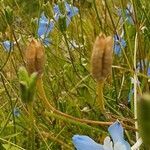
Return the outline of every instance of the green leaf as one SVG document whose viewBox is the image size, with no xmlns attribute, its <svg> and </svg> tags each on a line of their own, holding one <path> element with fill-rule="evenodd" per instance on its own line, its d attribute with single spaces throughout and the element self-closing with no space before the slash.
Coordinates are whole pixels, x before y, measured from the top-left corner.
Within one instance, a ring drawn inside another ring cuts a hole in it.
<svg viewBox="0 0 150 150">
<path fill-rule="evenodd" d="M 11 9 L 8 5 L 4 10 L 6 20 L 9 25 L 12 25 L 13 21 L 13 9 Z"/>
<path fill-rule="evenodd" d="M 21 80 L 20 85 L 21 99 L 25 104 L 28 100 L 28 86 L 26 82 L 22 81 Z"/>
<path fill-rule="evenodd" d="M 6 150 L 20 150 L 20 148 L 18 148 L 14 146 L 13 146 L 10 144 L 3 144 L 3 146 L 5 149 Z"/>
<path fill-rule="evenodd" d="M 25 67 L 20 67 L 19 70 L 18 74 L 19 76 L 19 81 L 22 81 L 28 83 L 29 79 L 29 75 Z"/>
</svg>

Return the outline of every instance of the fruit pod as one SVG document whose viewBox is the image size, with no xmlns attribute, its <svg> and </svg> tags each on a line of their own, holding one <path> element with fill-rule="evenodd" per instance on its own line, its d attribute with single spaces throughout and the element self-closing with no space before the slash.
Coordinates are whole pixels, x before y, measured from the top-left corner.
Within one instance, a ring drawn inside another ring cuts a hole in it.
<svg viewBox="0 0 150 150">
<path fill-rule="evenodd" d="M 29 73 L 30 74 L 34 73 L 32 72 L 37 72 L 39 77 L 40 76 L 43 74 L 45 61 L 45 52 L 44 48 L 41 43 L 41 42 L 35 39 L 32 39 L 28 46 L 27 47 L 25 52 L 26 66 Z"/>
<path fill-rule="evenodd" d="M 103 91 L 105 80 L 107 77 L 107 76 L 111 74 L 112 67 L 112 63 L 113 45 L 113 38 L 110 36 L 106 37 L 106 35 L 102 33 L 96 38 L 96 39 L 94 44 L 91 59 L 91 72 L 93 77 L 96 81 L 97 83 L 97 87 L 96 91 L 97 95 L 97 101 L 99 104 L 100 110 L 104 115 L 105 113 L 105 104 L 103 96 Z"/>
<path fill-rule="evenodd" d="M 113 46 L 113 40 L 111 36 L 106 37 L 104 33 L 103 35 L 102 32 L 96 39 L 95 43 L 94 43 L 91 59 L 91 72 L 95 80 L 98 82 L 102 80 L 105 80 L 110 73 L 111 75 L 112 63 Z"/>
<path fill-rule="evenodd" d="M 150 137 L 149 139 L 150 133 L 150 95 L 148 94 L 143 94 L 138 100 L 138 124 L 140 135 L 142 138 L 144 145 L 149 148 L 150 146 Z"/>
</svg>

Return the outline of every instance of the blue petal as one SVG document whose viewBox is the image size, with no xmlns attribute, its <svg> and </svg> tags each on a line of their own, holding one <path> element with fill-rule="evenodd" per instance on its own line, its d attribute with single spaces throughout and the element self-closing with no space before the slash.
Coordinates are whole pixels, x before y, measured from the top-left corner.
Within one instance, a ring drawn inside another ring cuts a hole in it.
<svg viewBox="0 0 150 150">
<path fill-rule="evenodd" d="M 43 12 L 41 16 L 42 17 L 40 17 L 38 31 L 38 36 L 41 36 L 45 34 L 47 28 L 48 20 L 44 14 Z"/>
<path fill-rule="evenodd" d="M 150 76 L 150 67 L 148 67 L 147 75 Z"/>
<path fill-rule="evenodd" d="M 77 14 L 78 14 L 79 11 L 77 7 L 76 7 L 69 5 L 71 4 L 65 3 L 67 14 L 68 17 L 71 18 Z"/>
<path fill-rule="evenodd" d="M 122 125 L 117 121 L 111 125 L 108 129 L 109 132 L 111 136 L 115 146 L 116 143 L 116 145 L 119 144 L 125 147 L 126 149 L 127 150 L 131 150 L 131 148 L 128 142 L 124 140 L 123 129 Z"/>
<path fill-rule="evenodd" d="M 120 140 L 121 139 L 123 139 L 123 128 L 121 124 L 117 121 L 111 125 L 108 129 L 109 132 L 112 138 L 114 143 Z"/>
<path fill-rule="evenodd" d="M 121 47 L 125 48 L 124 47 L 126 46 L 126 42 L 122 37 L 120 40 Z"/>
<path fill-rule="evenodd" d="M 55 4 L 53 8 L 53 10 L 55 14 L 58 13 L 59 14 L 60 13 L 59 6 Z"/>
<path fill-rule="evenodd" d="M 130 2 L 129 4 L 128 2 L 126 10 L 126 15 L 128 23 L 133 24 L 134 24 L 133 17 L 132 19 L 133 8 Z"/>
<path fill-rule="evenodd" d="M 42 12 L 40 20 L 40 23 L 42 21 L 47 23 L 48 21 L 48 20 L 45 15 L 44 12 Z"/>
<path fill-rule="evenodd" d="M 71 21 L 70 18 L 66 18 L 66 23 L 67 27 L 68 27 Z"/>
<path fill-rule="evenodd" d="M 41 25 L 40 27 L 39 25 L 38 32 L 38 36 L 40 37 L 45 34 L 46 30 L 46 26 L 45 25 Z"/>
<path fill-rule="evenodd" d="M 114 143 L 114 150 L 131 150 L 131 147 L 128 142 L 123 139 L 118 142 Z"/>
<path fill-rule="evenodd" d="M 77 150 L 104 150 L 102 145 L 97 143 L 89 137 L 88 136 L 78 135 L 74 135 L 72 139 L 73 141 L 73 143 Z"/>
<path fill-rule="evenodd" d="M 56 13 L 54 16 L 55 21 L 59 21 L 58 20 L 61 14 L 60 13 Z"/>
<path fill-rule="evenodd" d="M 150 76 L 150 63 L 147 63 L 147 60 L 141 60 L 141 61 L 137 63 L 137 69 L 138 73 L 140 70 L 144 71 L 144 63 L 147 65 L 148 65 L 147 72 L 147 76 Z M 144 61 L 145 62 L 143 62 L 143 61 Z"/>
<path fill-rule="evenodd" d="M 114 44 L 114 50 L 115 54 L 119 55 L 121 52 L 121 46 L 118 44 Z"/>
<path fill-rule="evenodd" d="M 121 53 L 121 49 L 126 47 L 126 42 L 123 38 L 119 37 L 116 33 L 116 35 L 114 35 L 114 51 L 116 55 L 117 53 L 117 55 Z"/>
<path fill-rule="evenodd" d="M 124 13 L 123 9 L 118 8 L 117 11 L 117 15 L 122 18 L 119 19 L 121 20 L 121 24 L 125 19 L 129 24 L 132 24 L 133 26 L 134 22 L 134 21 L 132 17 L 133 9 L 132 5 L 129 3 L 128 2 L 127 7 L 125 10 L 125 17 L 123 13 Z"/>
<path fill-rule="evenodd" d="M 127 19 L 128 23 L 133 25 L 134 23 L 132 16 L 128 15 L 130 16 L 127 16 Z"/>
<path fill-rule="evenodd" d="M 73 5 L 66 3 L 68 2 L 65 2 L 65 6 L 67 14 L 67 16 L 66 23 L 68 27 L 71 21 L 71 18 L 77 14 L 78 14 L 78 10 L 79 11 L 77 7 L 71 6 Z M 55 4 L 53 8 L 54 12 L 54 18 L 57 22 L 59 18 L 61 14 L 61 13 L 59 9 L 59 6 Z"/>
<path fill-rule="evenodd" d="M 38 31 L 38 35 L 40 38 L 43 34 L 44 35 L 47 37 L 49 33 L 53 30 L 54 26 L 54 23 L 51 19 L 50 23 L 49 21 L 44 14 L 43 12 L 41 16 L 41 18 L 40 16 Z"/>
<path fill-rule="evenodd" d="M 46 33 L 46 38 L 51 31 L 52 33 L 52 31 L 54 28 L 54 21 L 52 19 L 48 25 Z"/>
<path fill-rule="evenodd" d="M 20 112 L 19 108 L 15 107 L 13 110 L 14 115 L 15 117 L 19 117 L 20 116 Z"/>
<path fill-rule="evenodd" d="M 7 40 L 3 42 L 2 43 L 2 44 L 6 51 L 9 51 L 7 52 L 11 51 L 14 44 L 13 42 Z"/>
</svg>

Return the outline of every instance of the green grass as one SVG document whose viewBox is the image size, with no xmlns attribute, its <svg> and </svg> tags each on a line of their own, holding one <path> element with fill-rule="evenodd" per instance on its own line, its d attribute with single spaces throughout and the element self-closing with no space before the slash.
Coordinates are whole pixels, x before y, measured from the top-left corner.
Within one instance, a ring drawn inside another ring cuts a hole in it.
<svg viewBox="0 0 150 150">
<path fill-rule="evenodd" d="M 74 5 L 79 8 L 79 14 L 73 18 L 65 34 L 61 32 L 57 22 L 54 29 L 49 36 L 53 44 L 45 48 L 46 56 L 45 70 L 43 76 L 44 87 L 47 98 L 57 110 L 78 118 L 108 122 L 113 122 L 118 119 L 130 127 L 135 128 L 134 111 L 135 106 L 133 93 L 128 104 L 128 96 L 131 89 L 135 87 L 139 95 L 145 92 L 149 92 L 149 77 L 147 74 L 148 63 L 150 59 L 150 44 L 149 40 L 150 36 L 150 29 L 149 25 L 150 19 L 150 3 L 146 0 L 137 1 L 133 0 L 130 1 L 133 5 L 134 12 L 133 17 L 136 24 L 130 25 L 127 21 L 122 25 L 120 25 L 115 6 L 122 9 L 126 5 L 124 0 L 96 0 L 87 1 L 83 0 L 79 2 L 74 2 Z M 39 18 L 40 14 L 44 11 L 47 17 L 53 18 L 53 2 L 45 0 L 25 1 L 27 0 L 6 0 L 0 2 L 0 42 L 7 40 L 14 41 L 20 37 L 21 39 L 14 47 L 13 52 L 6 52 L 1 45 L 0 50 L 0 149 L 15 150 L 28 149 L 29 141 L 28 142 L 29 129 L 28 118 L 26 105 L 21 101 L 18 74 L 19 67 L 25 65 L 24 54 L 25 50 L 30 38 L 34 36 L 37 37 L 37 27 L 35 17 Z M 48 110 L 39 97 L 37 92 L 34 102 L 33 113 L 35 120 L 34 128 L 35 132 L 35 149 L 44 150 L 50 149 L 55 150 L 74 149 L 72 143 L 72 136 L 75 134 L 84 134 L 90 136 L 99 143 L 102 143 L 104 138 L 108 134 L 107 129 L 108 125 L 104 126 L 91 124 L 80 123 L 55 114 Z M 108 77 L 105 83 L 104 94 L 107 112 L 110 112 L 110 118 L 106 120 L 99 110 L 99 106 L 96 102 L 96 83 L 90 73 L 90 60 L 93 44 L 97 35 L 102 31 L 107 35 L 121 34 L 123 28 L 125 32 L 124 35 L 127 45 L 123 50 L 122 48 L 120 55 L 113 54 L 112 76 Z M 135 131 L 127 128 L 125 137 L 132 146 L 136 142 Z M 144 65 L 144 69 L 137 73 L 135 71 L 136 64 L 144 60 L 148 60 Z M 131 83 L 131 78 L 138 77 L 141 86 L 137 87 Z M 4 13 L 7 6 L 11 8 L 13 12 L 11 19 Z M 75 40 L 79 47 L 69 48 L 71 40 Z M 19 108 L 20 112 L 19 117 L 14 116 L 13 112 L 14 108 Z"/>
</svg>

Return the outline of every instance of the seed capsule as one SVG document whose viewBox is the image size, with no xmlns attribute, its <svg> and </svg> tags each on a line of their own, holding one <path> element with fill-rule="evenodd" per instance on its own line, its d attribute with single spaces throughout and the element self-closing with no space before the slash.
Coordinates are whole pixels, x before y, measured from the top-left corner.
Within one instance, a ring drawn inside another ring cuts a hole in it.
<svg viewBox="0 0 150 150">
<path fill-rule="evenodd" d="M 30 43 L 27 47 L 25 52 L 26 64 L 28 72 L 31 74 L 34 72 L 37 72 L 39 76 L 43 73 L 45 60 L 45 52 L 44 48 L 41 43 L 41 42 L 35 39 L 32 39 Z"/>
<path fill-rule="evenodd" d="M 111 74 L 112 61 L 113 45 L 113 38 L 110 36 L 106 37 L 105 34 L 100 34 L 96 39 L 95 44 L 94 42 L 93 50 L 91 58 L 91 64 L 92 68 L 91 71 L 93 76 L 96 80 L 98 82 L 107 78 L 108 75 Z"/>
</svg>

